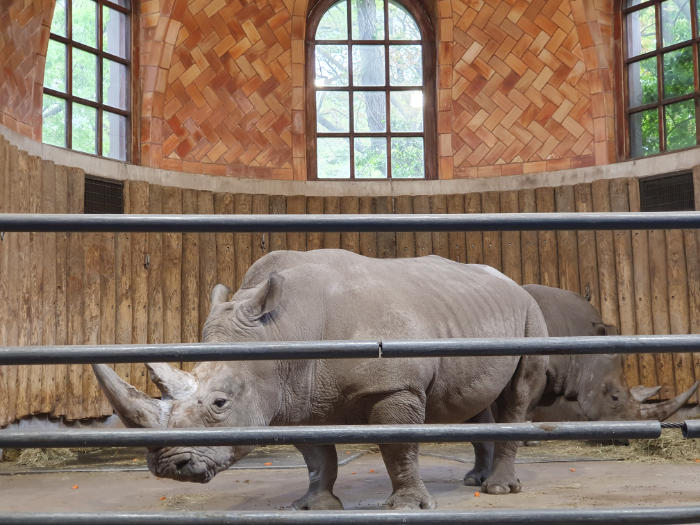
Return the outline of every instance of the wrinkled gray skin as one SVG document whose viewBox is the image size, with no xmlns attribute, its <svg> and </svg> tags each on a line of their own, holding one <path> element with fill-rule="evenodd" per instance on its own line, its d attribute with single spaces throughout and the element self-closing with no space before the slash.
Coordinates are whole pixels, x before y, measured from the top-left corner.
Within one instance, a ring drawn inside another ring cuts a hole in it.
<svg viewBox="0 0 700 525">
<path fill-rule="evenodd" d="M 497 357 L 214 362 L 197 363 L 189 380 L 164 365 L 149 365 L 164 395 L 162 400 L 152 400 L 120 380 L 108 366 L 94 365 L 96 375 L 121 418 L 130 426 L 190 427 L 339 424 L 464 423 L 495 402 L 501 422 L 523 421 L 532 398 L 539 399 L 544 386 L 546 357 Z M 225 287 L 218 285 L 212 294 L 212 307 L 202 335 L 206 342 L 310 340 L 443 338 L 452 337 L 546 337 L 545 321 L 534 299 L 518 285 L 492 268 L 479 265 L 464 265 L 434 256 L 410 259 L 372 259 L 341 250 L 318 250 L 309 252 L 275 251 L 258 260 L 248 271 L 240 288 L 229 303 Z M 148 465 L 154 475 L 186 481 L 206 482 L 249 452 L 254 447 L 168 447 L 148 451 Z M 418 475 L 418 444 L 379 445 L 394 490 L 386 503 L 389 508 L 433 508 L 437 505 Z M 301 509 L 334 509 L 343 507 L 332 491 L 338 470 L 335 446 L 298 446 L 309 468 L 309 491 L 293 505 Z M 517 442 L 501 442 L 495 446 L 492 470 L 482 488 L 493 495 L 520 491 L 514 468 Z"/>
<path fill-rule="evenodd" d="M 550 355 L 546 370 L 546 386 L 541 397 L 528 411 L 527 419 L 533 421 L 561 421 L 665 419 L 682 406 L 696 391 L 698 383 L 673 400 L 655 404 L 645 404 L 641 402 L 656 394 L 661 387 L 628 387 L 625 378 L 623 356 L 612 354 L 594 355 Z M 616 327 L 604 324 L 599 313 L 586 299 L 575 293 L 556 288 L 533 284 L 522 286 L 537 302 L 545 318 L 550 337 L 617 335 Z M 475 451 L 475 466 L 464 477 L 465 485 L 480 485 L 490 472 L 494 444 L 488 443 L 473 443 Z M 493 422 L 492 409 L 487 409 L 471 421 L 484 423 Z"/>
</svg>

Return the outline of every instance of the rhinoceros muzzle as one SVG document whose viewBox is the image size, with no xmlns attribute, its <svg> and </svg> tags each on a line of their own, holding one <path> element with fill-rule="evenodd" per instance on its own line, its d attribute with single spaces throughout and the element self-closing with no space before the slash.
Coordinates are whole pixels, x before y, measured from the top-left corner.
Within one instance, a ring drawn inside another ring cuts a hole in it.
<svg viewBox="0 0 700 525">
<path fill-rule="evenodd" d="M 181 481 L 204 483 L 209 482 L 219 470 L 211 459 L 200 452 L 190 448 L 184 448 L 179 447 L 175 448 L 157 449 L 148 453 L 148 464 L 149 468 L 153 474 L 159 477 L 169 478 Z"/>
</svg>

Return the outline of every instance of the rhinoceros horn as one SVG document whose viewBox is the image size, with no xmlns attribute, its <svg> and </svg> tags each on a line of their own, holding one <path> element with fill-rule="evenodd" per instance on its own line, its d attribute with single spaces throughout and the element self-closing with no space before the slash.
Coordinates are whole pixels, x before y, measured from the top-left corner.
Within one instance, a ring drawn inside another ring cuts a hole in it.
<svg viewBox="0 0 700 525">
<path fill-rule="evenodd" d="M 700 382 L 696 381 L 692 387 L 685 392 L 673 399 L 658 403 L 646 403 L 640 405 L 641 415 L 643 419 L 652 419 L 662 421 L 664 420 L 677 411 L 680 407 L 684 405 L 687 401 L 696 391 Z"/>
<path fill-rule="evenodd" d="M 123 423 L 128 427 L 136 428 L 145 427 L 164 427 L 170 412 L 171 401 L 154 399 L 135 388 L 123 380 L 108 366 L 104 364 L 93 364 L 92 368 L 104 392 Z"/>
<path fill-rule="evenodd" d="M 638 385 L 630 388 L 630 392 L 632 396 L 637 402 L 641 403 L 652 397 L 658 393 L 662 387 L 661 386 L 647 387 L 642 385 Z"/>
</svg>

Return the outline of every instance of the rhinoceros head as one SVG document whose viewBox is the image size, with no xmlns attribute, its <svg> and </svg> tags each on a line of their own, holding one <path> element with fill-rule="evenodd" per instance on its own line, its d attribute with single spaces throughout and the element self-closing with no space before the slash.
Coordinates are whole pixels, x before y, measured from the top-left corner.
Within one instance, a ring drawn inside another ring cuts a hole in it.
<svg viewBox="0 0 700 525">
<path fill-rule="evenodd" d="M 103 390 L 126 427 L 144 427 L 167 428 L 263 426 L 269 424 L 277 407 L 279 393 L 260 377 L 269 375 L 270 362 L 237 363 L 233 362 L 205 362 L 197 364 L 191 374 L 162 363 L 147 363 L 152 379 L 161 392 L 161 399 L 152 398 L 125 382 L 108 366 L 101 364 L 92 365 Z M 210 313 L 203 332 L 204 342 L 221 342 L 263 340 L 266 321 L 262 318 L 273 309 L 278 298 L 274 291 L 277 287 L 273 276 L 259 286 L 238 292 L 234 301 L 226 302 L 230 291 L 222 285 L 217 285 L 212 292 Z M 252 450 L 253 446 L 226 446 L 204 447 L 180 446 L 150 449 L 148 453 L 148 467 L 154 475 L 183 481 L 206 482 Z"/>
</svg>

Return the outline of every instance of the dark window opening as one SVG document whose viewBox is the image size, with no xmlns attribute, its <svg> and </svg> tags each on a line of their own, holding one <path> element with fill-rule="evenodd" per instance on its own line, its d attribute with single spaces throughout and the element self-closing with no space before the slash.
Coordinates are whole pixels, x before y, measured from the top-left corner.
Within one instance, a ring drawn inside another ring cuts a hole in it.
<svg viewBox="0 0 700 525">
<path fill-rule="evenodd" d="M 124 212 L 123 207 L 123 182 L 117 181 L 91 176 L 85 176 L 84 201 L 84 214 L 121 214 Z"/>
<path fill-rule="evenodd" d="M 646 212 L 651 211 L 691 211 L 695 209 L 694 196 L 693 177 L 691 172 L 686 173 L 648 177 L 639 180 L 640 194 L 640 211 Z"/>
</svg>

